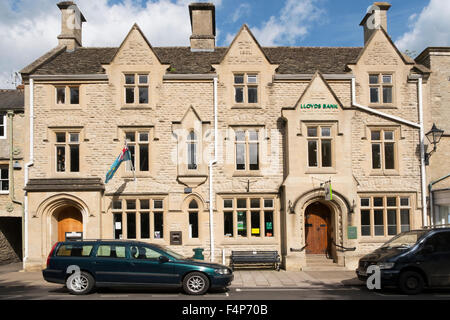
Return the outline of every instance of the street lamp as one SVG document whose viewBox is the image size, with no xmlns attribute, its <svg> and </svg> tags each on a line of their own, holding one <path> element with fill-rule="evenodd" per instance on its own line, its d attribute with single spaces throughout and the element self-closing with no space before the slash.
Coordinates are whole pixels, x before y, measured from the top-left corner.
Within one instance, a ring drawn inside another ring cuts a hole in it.
<svg viewBox="0 0 450 320">
<path fill-rule="evenodd" d="M 434 123 L 433 124 L 432 128 L 427 134 L 426 132 L 426 136 L 430 143 L 433 144 L 433 148 L 434 149 L 429 152 L 425 152 L 425 165 L 429 165 L 429 159 L 434 152 L 435 152 L 437 148 L 436 145 L 439 143 L 444 132 L 444 130 L 438 129 Z"/>
</svg>

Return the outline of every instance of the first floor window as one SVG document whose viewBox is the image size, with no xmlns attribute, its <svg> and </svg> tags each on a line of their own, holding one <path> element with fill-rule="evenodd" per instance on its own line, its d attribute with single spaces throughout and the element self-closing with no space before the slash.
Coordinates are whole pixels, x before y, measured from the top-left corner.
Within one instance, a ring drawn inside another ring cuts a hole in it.
<svg viewBox="0 0 450 320">
<path fill-rule="evenodd" d="M 56 172 L 80 172 L 80 132 L 56 132 L 56 142 L 55 146 L 56 150 Z"/>
<path fill-rule="evenodd" d="M 240 130 L 236 131 L 235 141 L 236 163 L 236 170 L 241 171 L 256 171 L 260 169 L 259 158 L 259 132 L 256 130 L 251 129 L 247 130 Z"/>
<path fill-rule="evenodd" d="M 396 152 L 395 141 L 395 134 L 394 130 L 384 129 L 372 129 L 371 132 L 372 158 L 372 169 L 381 169 L 392 170 L 396 168 L 395 163 Z"/>
<path fill-rule="evenodd" d="M 148 172 L 149 170 L 149 131 L 130 131 L 125 133 L 125 137 L 131 156 L 131 163 L 135 171 Z M 127 162 L 126 170 L 131 171 L 132 169 L 129 162 Z"/>
<path fill-rule="evenodd" d="M 135 104 L 144 105 L 149 103 L 149 74 L 124 74 L 125 82 L 125 104 Z"/>
<path fill-rule="evenodd" d="M 375 104 L 393 104 L 393 78 L 392 74 L 369 74 L 370 98 L 370 103 Z"/>
<path fill-rule="evenodd" d="M 327 126 L 312 126 L 307 128 L 308 150 L 308 167 L 318 167 L 327 168 L 332 167 L 332 136 L 331 127 Z"/>
<path fill-rule="evenodd" d="M 224 236 L 230 238 L 237 236 L 238 238 L 245 237 L 252 237 L 257 238 L 274 236 L 274 207 L 273 199 L 254 197 L 256 198 L 242 198 L 224 199 L 224 210 L 223 214 L 224 222 Z"/>
<path fill-rule="evenodd" d="M 4 165 L 0 166 L 0 192 L 8 192 L 9 190 L 9 167 L 7 166 L 2 166 Z"/>
<path fill-rule="evenodd" d="M 6 138 L 6 115 L 1 115 L 0 113 L 0 138 Z"/>
<path fill-rule="evenodd" d="M 379 196 L 361 197 L 360 202 L 361 236 L 393 236 L 399 233 L 410 230 L 410 216 L 411 212 L 410 201 L 410 196 L 400 196 L 391 195 L 387 196 Z"/>
<path fill-rule="evenodd" d="M 67 104 L 72 105 L 76 105 L 80 104 L 80 87 L 78 86 L 60 86 L 62 87 L 57 87 L 55 88 L 56 102 L 57 105 L 63 105 Z"/>
</svg>

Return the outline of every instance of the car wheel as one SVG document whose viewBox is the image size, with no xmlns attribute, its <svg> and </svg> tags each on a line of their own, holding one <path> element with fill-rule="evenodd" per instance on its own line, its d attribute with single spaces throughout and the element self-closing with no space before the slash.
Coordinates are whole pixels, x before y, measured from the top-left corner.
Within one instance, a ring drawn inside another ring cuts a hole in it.
<svg viewBox="0 0 450 320">
<path fill-rule="evenodd" d="M 402 292 L 406 294 L 411 295 L 419 294 L 424 288 L 424 280 L 422 276 L 418 273 L 413 271 L 406 271 L 400 275 L 399 284 L 399 286 Z"/>
<path fill-rule="evenodd" d="M 67 278 L 66 282 L 66 286 L 70 293 L 76 295 L 82 295 L 90 293 L 94 287 L 95 283 L 95 281 L 91 274 L 87 273 L 88 272 L 81 271 L 79 275 L 73 274 Z"/>
<path fill-rule="evenodd" d="M 210 282 L 207 276 L 202 273 L 198 272 L 193 272 L 191 273 L 190 273 L 184 278 L 183 283 L 183 288 L 186 293 L 190 295 L 201 295 L 205 293 L 209 289 L 210 283 Z"/>
</svg>

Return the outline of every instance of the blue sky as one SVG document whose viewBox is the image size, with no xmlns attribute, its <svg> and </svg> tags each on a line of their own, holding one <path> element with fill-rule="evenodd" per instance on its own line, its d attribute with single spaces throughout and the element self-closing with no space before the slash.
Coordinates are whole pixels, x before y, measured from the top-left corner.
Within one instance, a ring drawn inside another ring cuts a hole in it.
<svg viewBox="0 0 450 320">
<path fill-rule="evenodd" d="M 363 46 L 363 29 L 359 25 L 367 9 L 374 1 L 357 0 L 211 0 L 216 6 L 217 46 L 228 46 L 244 22 L 248 25 L 262 46 Z M 190 0 L 74 0 L 88 21 L 83 26 L 83 46 L 106 47 L 119 46 L 134 23 L 137 22 L 153 46 L 188 46 L 191 32 L 188 7 Z M 60 33 L 61 23 L 60 12 L 56 5 L 60 0 L 0 0 L 0 81 L 0 88 L 11 87 L 11 74 L 18 71 L 48 51 L 57 46 L 57 37 Z M 429 46 L 450 46 L 450 0 L 390 0 L 392 7 L 388 13 L 388 32 L 401 51 L 407 50 L 419 53 Z"/>
</svg>

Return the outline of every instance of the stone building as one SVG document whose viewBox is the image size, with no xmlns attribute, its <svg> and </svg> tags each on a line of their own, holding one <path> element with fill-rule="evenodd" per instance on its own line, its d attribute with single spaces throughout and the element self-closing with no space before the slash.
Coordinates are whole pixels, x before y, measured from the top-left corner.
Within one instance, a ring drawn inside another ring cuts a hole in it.
<svg viewBox="0 0 450 320">
<path fill-rule="evenodd" d="M 24 110 L 24 92 L 22 87 L 15 90 L 0 90 L 0 264 L 15 262 L 19 262 L 22 258 L 22 214 L 24 178 L 23 175 L 24 144 L 26 132 L 23 129 L 25 125 Z"/>
<path fill-rule="evenodd" d="M 136 24 L 118 48 L 82 47 L 81 28 L 86 19 L 72 2 L 61 2 L 62 28 L 58 46 L 22 70 L 25 87 L 25 108 L 27 135 L 25 206 L 25 269 L 41 268 L 54 242 L 68 237 L 136 239 L 166 245 L 183 254 L 192 256 L 194 248 L 201 247 L 207 259 L 226 263 L 232 250 L 278 250 L 285 269 L 298 270 L 331 261 L 337 266 L 354 268 L 359 257 L 402 231 L 421 227 L 427 218 L 422 215 L 425 198 L 421 177 L 419 98 L 419 78 L 428 83 L 430 68 L 399 52 L 387 33 L 387 3 L 375 3 L 376 11 L 367 13 L 361 23 L 364 30 L 364 46 L 351 48 L 314 47 L 262 47 L 244 24 L 228 47 L 216 47 L 215 42 L 215 10 L 213 4 L 195 3 L 189 6 L 192 28 L 191 47 L 154 47 Z M 105 175 L 126 143 L 132 154 L 133 171 L 129 162 L 122 165 L 112 180 L 105 184 Z M 367 23 L 372 14 L 376 14 L 375 25 Z M 80 22 L 68 29 L 68 19 Z"/>
</svg>

